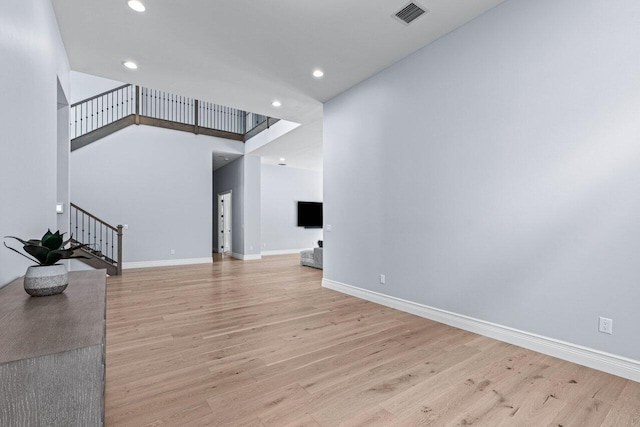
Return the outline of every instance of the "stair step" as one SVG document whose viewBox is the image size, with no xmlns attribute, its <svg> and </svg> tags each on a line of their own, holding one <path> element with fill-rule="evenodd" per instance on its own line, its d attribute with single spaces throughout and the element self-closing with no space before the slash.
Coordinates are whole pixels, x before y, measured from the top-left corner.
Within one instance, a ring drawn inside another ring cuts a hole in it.
<svg viewBox="0 0 640 427">
<path fill-rule="evenodd" d="M 106 269 L 109 275 L 117 275 L 118 270 L 116 265 L 112 262 L 110 262 L 102 258 L 96 256 L 89 251 L 85 250 L 82 248 L 75 251 L 73 255 L 81 255 L 87 258 L 79 258 L 80 261 L 93 267 L 97 269 Z"/>
</svg>

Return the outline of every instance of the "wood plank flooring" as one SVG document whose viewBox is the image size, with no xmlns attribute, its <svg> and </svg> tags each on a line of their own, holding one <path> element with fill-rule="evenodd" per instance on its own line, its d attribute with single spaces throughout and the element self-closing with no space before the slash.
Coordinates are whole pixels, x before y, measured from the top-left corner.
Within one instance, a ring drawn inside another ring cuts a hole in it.
<svg viewBox="0 0 640 427">
<path fill-rule="evenodd" d="M 321 270 L 298 266 L 298 255 L 270 256 L 258 261 L 217 260 L 213 265 L 202 265 L 126 270 L 123 276 L 108 278 L 106 397 L 106 426 L 455 426 L 640 426 L 640 384 L 321 288 Z"/>
</svg>

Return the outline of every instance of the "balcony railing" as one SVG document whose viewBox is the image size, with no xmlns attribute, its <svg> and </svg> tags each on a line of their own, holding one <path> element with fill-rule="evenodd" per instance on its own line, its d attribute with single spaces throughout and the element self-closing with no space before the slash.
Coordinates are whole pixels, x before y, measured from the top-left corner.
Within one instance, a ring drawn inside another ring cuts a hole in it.
<svg viewBox="0 0 640 427">
<path fill-rule="evenodd" d="M 101 129 L 112 124 L 119 129 L 134 123 L 152 125 L 197 133 L 202 133 L 244 141 L 262 129 L 268 127 L 278 120 L 266 116 L 166 92 L 127 84 L 71 105 L 70 118 L 70 135 L 72 140 L 93 133 L 99 134 Z M 93 135 L 93 141 L 109 133 L 104 130 L 104 135 Z"/>
<path fill-rule="evenodd" d="M 70 117 L 71 121 L 70 132 L 70 139 L 74 139 L 117 121 L 131 115 L 135 114 L 135 88 L 131 85 L 124 85 L 71 105 Z"/>
</svg>

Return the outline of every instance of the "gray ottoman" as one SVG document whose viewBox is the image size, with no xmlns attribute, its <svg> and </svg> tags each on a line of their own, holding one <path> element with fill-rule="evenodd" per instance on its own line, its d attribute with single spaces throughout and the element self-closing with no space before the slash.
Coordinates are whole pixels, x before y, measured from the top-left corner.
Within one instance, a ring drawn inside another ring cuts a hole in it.
<svg viewBox="0 0 640 427">
<path fill-rule="evenodd" d="M 300 252 L 300 264 L 304 266 L 315 267 L 313 268 L 323 269 L 323 248 L 315 248 L 312 250 L 305 250 Z"/>
</svg>

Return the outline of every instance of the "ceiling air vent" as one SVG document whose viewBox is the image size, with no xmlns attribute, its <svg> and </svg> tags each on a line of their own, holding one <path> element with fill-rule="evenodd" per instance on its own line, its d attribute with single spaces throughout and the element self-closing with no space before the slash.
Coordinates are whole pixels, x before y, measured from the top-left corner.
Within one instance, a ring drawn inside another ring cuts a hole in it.
<svg viewBox="0 0 640 427">
<path fill-rule="evenodd" d="M 394 16 L 403 22 L 409 24 L 416 19 L 422 15 L 428 12 L 428 10 L 422 8 L 412 2 L 407 5 L 397 12 Z"/>
</svg>

